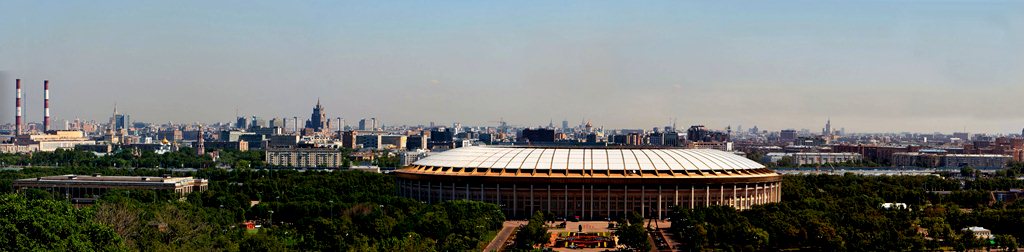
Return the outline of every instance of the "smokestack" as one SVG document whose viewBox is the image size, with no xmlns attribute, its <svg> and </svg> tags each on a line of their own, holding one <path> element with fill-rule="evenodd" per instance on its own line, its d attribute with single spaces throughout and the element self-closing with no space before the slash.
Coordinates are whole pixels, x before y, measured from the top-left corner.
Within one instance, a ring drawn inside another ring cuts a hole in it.
<svg viewBox="0 0 1024 252">
<path fill-rule="evenodd" d="M 44 133 L 50 130 L 50 122 L 49 99 L 49 84 L 48 80 L 44 80 L 44 120 L 43 131 Z"/>
<path fill-rule="evenodd" d="M 21 80 L 16 78 L 16 119 L 15 121 L 16 135 L 22 135 L 22 105 L 21 100 L 22 96 L 21 87 Z"/>
</svg>

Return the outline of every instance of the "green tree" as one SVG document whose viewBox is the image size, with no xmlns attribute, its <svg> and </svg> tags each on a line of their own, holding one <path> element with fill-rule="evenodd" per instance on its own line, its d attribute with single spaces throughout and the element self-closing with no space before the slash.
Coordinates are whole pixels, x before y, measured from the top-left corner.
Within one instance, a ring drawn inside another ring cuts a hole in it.
<svg viewBox="0 0 1024 252">
<path fill-rule="evenodd" d="M 1017 241 L 1015 237 L 1011 235 L 995 235 L 995 243 L 1005 251 L 1017 251 L 1018 247 L 1018 245 Z"/>
<path fill-rule="evenodd" d="M 265 252 L 287 251 L 289 250 L 278 237 L 261 233 L 251 235 L 247 235 L 239 245 L 240 251 Z"/>
<path fill-rule="evenodd" d="M 538 244 L 542 245 L 547 243 L 550 239 L 550 234 L 544 224 L 546 221 L 544 214 L 540 211 L 536 211 L 527 224 L 519 228 L 516 234 L 515 243 L 516 248 L 524 250 L 531 250 Z"/>
<path fill-rule="evenodd" d="M 628 218 L 619 221 L 618 226 L 619 227 L 614 233 L 619 238 L 619 242 L 634 251 L 648 251 L 651 249 L 651 245 L 649 241 L 649 236 L 643 222 L 643 217 L 639 214 L 633 211 Z"/>
<path fill-rule="evenodd" d="M 17 194 L 5 194 L 0 196 L 0 222 L 0 245 L 0 249 L 18 251 L 37 251 L 41 250 L 60 251 L 121 251 L 126 249 L 121 238 L 110 228 L 94 221 L 91 208 L 76 208 L 66 201 L 44 199 L 38 200 L 29 200 Z"/>
</svg>

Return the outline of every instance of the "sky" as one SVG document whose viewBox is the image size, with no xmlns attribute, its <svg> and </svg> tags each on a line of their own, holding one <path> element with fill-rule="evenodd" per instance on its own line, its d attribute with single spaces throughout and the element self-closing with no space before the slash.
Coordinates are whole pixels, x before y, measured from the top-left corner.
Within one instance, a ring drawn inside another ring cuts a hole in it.
<svg viewBox="0 0 1024 252">
<path fill-rule="evenodd" d="M 571 1 L 0 1 L 0 104 L 14 104 L 14 78 L 23 79 L 27 121 L 41 121 L 42 79 L 51 80 L 51 113 L 54 118 L 106 121 L 114 106 L 141 122 L 229 122 L 237 115 L 308 118 L 318 98 L 331 118 L 344 117 L 350 126 L 360 118 L 376 117 L 385 124 L 495 125 L 500 119 L 522 127 L 569 121 L 574 125 L 586 119 L 606 128 L 648 128 L 668 125 L 674 119 L 680 126 L 702 124 L 714 128 L 758 126 L 763 129 L 807 128 L 817 132 L 830 117 L 834 127 L 853 132 L 954 132 L 1020 133 L 1024 125 L 1024 0 L 766 1 Z M 13 123 L 14 108 L 0 109 L 0 123 Z"/>
</svg>

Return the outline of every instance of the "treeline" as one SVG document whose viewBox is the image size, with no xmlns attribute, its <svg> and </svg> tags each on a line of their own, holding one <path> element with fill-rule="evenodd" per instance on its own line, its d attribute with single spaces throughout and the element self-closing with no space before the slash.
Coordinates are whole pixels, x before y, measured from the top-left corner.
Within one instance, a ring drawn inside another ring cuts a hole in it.
<svg viewBox="0 0 1024 252">
<path fill-rule="evenodd" d="M 729 207 L 712 207 L 692 209 L 677 208 L 671 216 L 673 232 L 682 238 L 685 247 L 692 250 L 715 249 L 750 251 L 757 250 L 784 250 L 793 249 L 835 251 L 881 251 L 964 250 L 984 247 L 1017 248 L 1016 240 L 1024 236 L 1024 203 L 994 204 L 987 191 L 972 189 L 956 181 L 930 176 L 899 176 L 885 177 L 816 175 L 812 176 L 785 176 L 783 183 L 783 202 L 756 206 L 749 210 L 739 211 Z M 993 241 L 975 239 L 973 235 L 960 231 L 969 226 L 983 226 L 998 235 Z M 909 209 L 881 207 L 885 202 L 909 204 Z M 930 191 L 950 191 L 950 194 L 938 194 Z M 963 212 L 962 207 L 971 209 Z"/>
<path fill-rule="evenodd" d="M 36 152 L 24 154 L 4 153 L 0 154 L 0 165 L 9 166 L 31 166 L 64 167 L 104 168 L 110 167 L 121 168 L 202 168 L 216 167 L 220 165 L 241 168 L 250 168 L 265 167 L 264 152 L 256 150 L 244 152 L 224 149 L 218 150 L 219 158 L 216 162 L 208 155 L 197 155 L 194 149 L 185 147 L 176 151 L 159 154 L 152 151 L 135 151 L 128 149 L 121 149 L 106 155 L 97 155 L 89 151 L 61 149 L 51 152 Z"/>
<path fill-rule="evenodd" d="M 27 250 L 102 250 L 185 251 L 189 250 L 260 251 L 457 251 L 482 249 L 505 219 L 497 205 L 472 201 L 453 201 L 432 205 L 396 196 L 393 176 L 355 171 L 313 172 L 203 169 L 191 175 L 211 179 L 210 190 L 190 194 L 184 201 L 169 193 L 142 190 L 112 191 L 103 196 L 96 205 L 78 209 L 88 218 L 83 223 L 96 223 L 97 231 L 64 230 L 63 227 L 76 228 L 69 218 L 56 218 L 46 223 L 54 228 L 53 234 L 73 232 L 112 232 L 111 241 L 92 246 L 77 236 L 67 236 L 68 243 L 84 245 L 77 247 L 47 247 L 53 238 L 48 233 L 41 236 L 30 224 L 4 230 L 6 235 L 24 234 L 32 237 L 13 241 Z M 144 175 L 160 171 L 154 170 L 71 168 L 34 168 L 18 171 L 2 171 L 4 183 L 10 183 L 10 178 L 49 174 L 96 172 L 113 175 Z M 4 197 L 21 198 L 10 202 L 18 207 L 28 207 L 39 204 L 70 204 L 40 190 L 28 190 L 19 195 L 8 192 Z M 0 217 L 0 222 L 24 219 L 19 213 L 32 214 L 30 210 Z M 252 221 L 263 227 L 254 232 L 248 231 L 241 225 L 244 221 Z M 68 214 L 67 210 L 56 209 L 53 214 Z"/>
</svg>

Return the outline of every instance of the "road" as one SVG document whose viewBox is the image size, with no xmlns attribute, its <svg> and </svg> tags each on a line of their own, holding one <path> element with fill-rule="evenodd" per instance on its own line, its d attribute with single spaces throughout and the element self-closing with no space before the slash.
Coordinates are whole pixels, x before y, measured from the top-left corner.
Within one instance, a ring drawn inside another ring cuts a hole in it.
<svg viewBox="0 0 1024 252">
<path fill-rule="evenodd" d="M 511 235 L 514 230 L 521 225 L 525 225 L 527 223 L 524 221 L 505 221 L 503 225 L 502 229 L 498 232 L 493 240 L 485 247 L 484 251 L 498 251 L 506 242 Z"/>
</svg>

